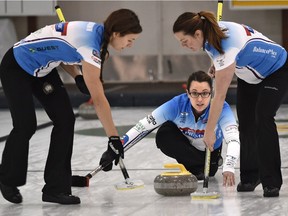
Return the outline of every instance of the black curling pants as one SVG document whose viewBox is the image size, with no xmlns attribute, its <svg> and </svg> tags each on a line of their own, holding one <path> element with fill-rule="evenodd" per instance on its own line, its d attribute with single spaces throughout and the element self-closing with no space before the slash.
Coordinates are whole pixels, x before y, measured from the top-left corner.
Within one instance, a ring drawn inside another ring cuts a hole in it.
<svg viewBox="0 0 288 216">
<path fill-rule="evenodd" d="M 156 136 L 156 144 L 159 149 L 166 155 L 175 159 L 179 163 L 183 164 L 187 170 L 193 174 L 197 175 L 204 172 L 205 158 L 205 151 L 201 151 L 192 146 L 189 141 L 185 136 L 173 122 L 167 120 L 158 130 Z M 221 154 L 221 150 L 222 146 L 214 150 L 211 154 L 210 167 L 210 171 L 209 176 L 214 176 L 218 169 L 218 161 Z"/>
<path fill-rule="evenodd" d="M 14 56 L 11 48 L 4 57 L 0 67 L 0 76 L 3 88 L 8 104 L 12 118 L 13 128 L 9 135 L 5 145 L 2 157 L 2 161 L 0 167 L 0 181 L 4 184 L 10 186 L 20 186 L 25 184 L 26 180 L 28 163 L 29 141 L 32 136 L 35 132 L 37 125 L 33 96 L 35 96 L 42 105 L 49 117 L 53 121 L 53 126 L 50 138 L 50 145 L 44 173 L 45 185 L 42 192 L 49 194 L 71 193 L 71 159 L 73 143 L 75 117 L 73 111 L 70 100 L 56 69 L 43 78 L 34 77 L 25 72 L 17 63 Z M 46 94 L 43 90 L 43 86 L 46 86 Z"/>
<path fill-rule="evenodd" d="M 274 117 L 281 104 L 283 98 L 287 90 L 288 84 L 288 59 L 285 65 L 273 74 L 266 78 L 260 84 L 249 84 L 238 78 L 237 97 L 237 112 L 239 123 L 240 141 L 241 145 L 240 150 L 240 179 L 242 183 L 253 182 L 260 178 L 263 187 L 270 186 L 281 188 L 282 183 L 281 164 L 279 141 L 279 139 Z"/>
</svg>

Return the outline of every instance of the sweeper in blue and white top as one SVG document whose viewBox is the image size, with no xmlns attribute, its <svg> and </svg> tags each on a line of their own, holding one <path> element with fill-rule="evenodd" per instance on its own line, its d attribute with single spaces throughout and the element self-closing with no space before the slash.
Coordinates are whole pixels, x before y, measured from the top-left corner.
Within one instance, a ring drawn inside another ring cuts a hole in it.
<svg viewBox="0 0 288 216">
<path fill-rule="evenodd" d="M 223 21 L 217 22 L 216 18 L 213 13 L 206 11 L 202 11 L 198 13 L 186 12 L 180 15 L 175 22 L 173 28 L 174 35 L 181 45 L 195 51 L 205 50 L 213 61 L 212 69 L 215 75 L 215 96 L 212 102 L 208 121 L 204 136 L 204 142 L 212 151 L 215 147 L 214 144 L 216 139 L 214 130 L 222 111 L 225 98 L 234 74 L 238 77 L 237 90 L 237 112 L 239 123 L 240 140 L 241 144 L 240 157 L 240 182 L 237 187 L 238 192 L 253 191 L 261 181 L 265 197 L 277 197 L 282 184 L 281 163 L 279 141 L 277 130 L 274 117 L 284 97 L 288 87 L 288 70 L 287 51 L 281 46 L 249 26 L 232 22 Z"/>
<path fill-rule="evenodd" d="M 193 73 L 188 79 L 186 87 L 186 93 L 177 96 L 155 109 L 152 113 L 141 120 L 123 136 L 123 144 L 125 149 L 132 145 L 137 143 L 153 130 L 159 127 L 156 136 L 156 143 L 158 148 L 166 155 L 175 159 L 200 180 L 203 180 L 204 176 L 205 152 L 205 145 L 203 138 L 209 116 L 210 105 L 212 89 L 212 80 L 208 73 L 201 71 Z M 238 159 L 240 150 L 238 126 L 233 113 L 229 105 L 225 102 L 219 119 L 215 128 L 215 132 L 217 136 L 214 146 L 215 150 L 211 153 L 210 176 L 214 176 L 217 171 L 222 159 L 221 152 L 223 143 L 228 145 L 223 168 L 223 186 L 231 186 L 235 185 L 234 169 Z M 104 168 L 104 172 L 112 169 L 112 162 L 109 166 Z"/>
<path fill-rule="evenodd" d="M 36 117 L 33 96 L 37 98 L 53 123 L 49 152 L 44 172 L 45 185 L 42 191 L 42 201 L 51 202 L 63 204 L 80 204 L 80 198 L 71 194 L 71 161 L 75 118 L 69 98 L 56 68 L 59 65 L 74 78 L 77 85 L 81 92 L 90 95 L 99 118 L 109 139 L 108 144 L 108 149 L 115 158 L 124 157 L 123 146 L 112 118 L 110 106 L 104 93 L 102 82 L 102 74 L 104 63 L 109 53 L 108 48 L 112 48 L 117 51 L 131 47 L 142 31 L 138 16 L 132 11 L 128 9 L 119 9 L 111 13 L 103 23 L 81 21 L 63 22 L 46 26 L 32 33 L 14 45 L 4 56 L 0 66 L 0 77 L 4 92 L 8 102 L 13 122 L 13 128 L 6 142 L 0 167 L 0 189 L 4 198 L 13 203 L 22 203 L 22 196 L 17 187 L 25 184 L 27 175 L 29 142 L 36 129 Z"/>
</svg>

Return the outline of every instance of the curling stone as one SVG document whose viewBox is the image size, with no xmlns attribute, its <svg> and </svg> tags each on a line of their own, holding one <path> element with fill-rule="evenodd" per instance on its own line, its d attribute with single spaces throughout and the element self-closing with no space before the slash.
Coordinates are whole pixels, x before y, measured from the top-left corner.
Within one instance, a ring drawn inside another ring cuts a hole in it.
<svg viewBox="0 0 288 216">
<path fill-rule="evenodd" d="M 90 100 L 80 105 L 78 109 L 79 116 L 85 119 L 98 119 L 98 117 L 94 108 L 93 102 L 91 98 Z"/>
<path fill-rule="evenodd" d="M 154 189 L 158 194 L 166 196 L 181 196 L 190 195 L 191 193 L 196 191 L 198 186 L 198 182 L 196 177 L 185 169 L 184 165 L 180 164 L 165 164 L 164 167 L 167 168 L 179 168 L 181 172 L 165 172 L 155 177 L 154 182 Z"/>
</svg>

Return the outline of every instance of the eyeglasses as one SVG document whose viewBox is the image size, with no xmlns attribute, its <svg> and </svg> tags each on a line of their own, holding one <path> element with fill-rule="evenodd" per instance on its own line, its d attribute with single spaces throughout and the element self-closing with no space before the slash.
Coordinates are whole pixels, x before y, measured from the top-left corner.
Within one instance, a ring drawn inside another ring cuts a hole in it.
<svg viewBox="0 0 288 216">
<path fill-rule="evenodd" d="M 199 93 L 195 91 L 191 91 L 193 92 L 188 92 L 189 95 L 193 98 L 197 98 L 201 95 L 202 98 L 208 98 L 211 94 L 211 92 L 203 92 Z"/>
</svg>

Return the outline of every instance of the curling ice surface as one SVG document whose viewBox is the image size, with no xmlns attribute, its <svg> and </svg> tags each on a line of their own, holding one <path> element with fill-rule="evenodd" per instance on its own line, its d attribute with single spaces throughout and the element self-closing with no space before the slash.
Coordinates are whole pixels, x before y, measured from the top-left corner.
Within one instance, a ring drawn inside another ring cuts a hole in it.
<svg viewBox="0 0 288 216">
<path fill-rule="evenodd" d="M 167 163 L 176 163 L 173 159 L 166 157 L 157 149 L 153 138 L 144 139 L 130 149 L 125 154 L 125 165 L 131 179 L 141 179 L 146 186 L 139 189 L 122 191 L 116 190 L 114 185 L 125 180 L 118 166 L 114 166 L 111 172 L 98 172 L 90 181 L 90 186 L 86 188 L 73 188 L 73 193 L 81 198 L 81 205 L 73 206 L 67 206 L 50 204 L 41 202 L 45 161 L 47 155 L 51 131 L 51 127 L 37 131 L 31 140 L 29 152 L 29 165 L 26 185 L 19 188 L 23 196 L 23 205 L 12 205 L 0 196 L 0 216 L 26 216 L 35 215 L 39 216 L 56 215 L 82 216 L 93 215 L 127 215 L 132 216 L 163 215 L 167 216 L 182 215 L 244 216 L 249 215 L 267 215 L 272 216 L 287 215 L 288 209 L 288 140 L 287 136 L 288 132 L 284 130 L 288 124 L 288 106 L 281 106 L 275 119 L 284 119 L 281 122 L 280 143 L 282 162 L 283 185 L 281 189 L 279 198 L 264 198 L 261 184 L 252 192 L 240 193 L 236 192 L 236 187 L 226 188 L 222 186 L 222 167 L 214 178 L 209 178 L 209 191 L 219 192 L 221 196 L 217 199 L 205 200 L 192 200 L 190 196 L 168 197 L 157 194 L 154 190 L 154 177 L 165 171 L 163 165 Z M 75 138 L 72 162 L 73 174 L 83 176 L 98 166 L 101 155 L 107 149 L 107 138 L 103 136 L 83 135 L 75 133 Z M 152 111 L 154 108 L 113 108 L 112 113 L 117 127 L 133 125 Z M 7 135 L 12 128 L 11 116 L 7 110 L 0 110 L 0 136 Z M 88 120 L 76 118 L 76 130 L 101 128 L 100 120 Z M 37 110 L 37 119 L 39 124 L 50 121 L 43 110 Z M 236 183 L 239 183 L 239 165 L 236 167 Z M 197 192 L 202 192 L 203 183 L 199 182 Z M 0 155 L 3 151 L 4 143 L 0 142 Z M 225 144 L 222 152 L 226 152 Z"/>
</svg>

